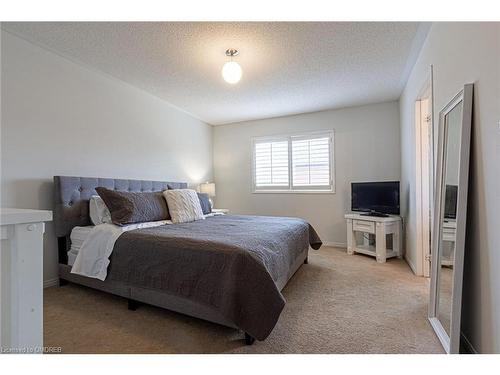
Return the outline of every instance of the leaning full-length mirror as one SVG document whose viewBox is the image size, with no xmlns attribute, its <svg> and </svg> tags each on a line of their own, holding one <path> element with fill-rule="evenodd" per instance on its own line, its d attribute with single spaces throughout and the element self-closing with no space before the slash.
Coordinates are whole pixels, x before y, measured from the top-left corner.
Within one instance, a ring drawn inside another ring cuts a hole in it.
<svg viewBox="0 0 500 375">
<path fill-rule="evenodd" d="M 460 340 L 460 323 L 464 252 L 467 198 L 471 120 L 473 85 L 469 84 L 452 99 L 440 113 L 439 126 L 436 189 L 436 200 L 434 210 L 434 229 L 432 254 L 431 296 L 429 314 L 430 321 L 443 346 L 448 353 L 458 353 Z"/>
</svg>

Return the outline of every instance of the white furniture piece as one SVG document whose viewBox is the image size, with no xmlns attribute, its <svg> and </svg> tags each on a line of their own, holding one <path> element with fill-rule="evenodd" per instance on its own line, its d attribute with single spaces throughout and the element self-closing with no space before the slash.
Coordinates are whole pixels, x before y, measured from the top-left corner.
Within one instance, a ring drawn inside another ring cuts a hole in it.
<svg viewBox="0 0 500 375">
<path fill-rule="evenodd" d="M 387 217 L 378 217 L 352 213 L 344 215 L 347 222 L 347 253 L 351 255 L 355 252 L 364 254 L 376 257 L 377 262 L 382 263 L 386 262 L 386 258 L 397 257 L 401 258 L 401 243 L 402 221 L 400 216 L 391 215 Z M 356 232 L 360 232 L 371 235 L 375 235 L 375 246 L 371 245 L 369 239 L 365 237 L 362 244 L 358 244 L 356 238 Z M 392 234 L 392 249 L 387 249 L 387 243 L 386 239 L 388 234 Z"/>
<path fill-rule="evenodd" d="M 227 214 L 229 213 L 229 209 L 219 209 L 213 208 L 212 211 L 215 215 L 220 215 Z"/>
<path fill-rule="evenodd" d="M 456 231 L 457 225 L 456 220 L 452 219 L 445 219 L 443 222 L 443 230 L 442 241 L 451 243 L 448 252 L 443 251 L 441 259 L 441 266 L 453 266 L 454 260 L 455 247 L 456 235 Z"/>
<path fill-rule="evenodd" d="M 52 220 L 52 211 L 6 208 L 0 208 L 1 239 L 0 260 L 0 345 L 3 353 L 41 353 L 43 348 L 43 244 L 44 222 Z"/>
</svg>

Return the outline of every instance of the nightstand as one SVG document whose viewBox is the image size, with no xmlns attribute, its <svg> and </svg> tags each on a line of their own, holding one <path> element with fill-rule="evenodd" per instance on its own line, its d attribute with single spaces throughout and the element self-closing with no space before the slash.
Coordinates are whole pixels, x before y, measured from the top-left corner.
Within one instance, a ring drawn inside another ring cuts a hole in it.
<svg viewBox="0 0 500 375">
<path fill-rule="evenodd" d="M 229 213 L 229 209 L 221 209 L 213 208 L 212 211 L 213 214 L 218 215 L 224 215 Z"/>
</svg>

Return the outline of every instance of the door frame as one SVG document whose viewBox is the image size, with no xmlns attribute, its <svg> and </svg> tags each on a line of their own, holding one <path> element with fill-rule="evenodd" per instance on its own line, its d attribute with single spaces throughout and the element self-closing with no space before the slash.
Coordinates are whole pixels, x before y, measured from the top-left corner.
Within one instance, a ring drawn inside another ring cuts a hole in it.
<svg viewBox="0 0 500 375">
<path fill-rule="evenodd" d="M 434 137 L 433 94 L 432 65 L 430 75 L 424 84 L 415 102 L 415 179 L 416 192 L 415 196 L 416 202 L 416 256 L 415 273 L 419 276 L 430 277 L 431 269 L 431 230 L 433 223 L 434 187 L 434 167 L 435 163 L 434 156 Z M 428 119 L 423 114 L 423 105 L 427 105 Z"/>
</svg>

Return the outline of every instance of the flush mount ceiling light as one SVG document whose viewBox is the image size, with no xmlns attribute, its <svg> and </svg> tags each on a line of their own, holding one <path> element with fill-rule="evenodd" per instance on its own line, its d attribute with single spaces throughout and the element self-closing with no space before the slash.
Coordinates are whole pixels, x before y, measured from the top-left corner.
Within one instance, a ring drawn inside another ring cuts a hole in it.
<svg viewBox="0 0 500 375">
<path fill-rule="evenodd" d="M 240 53 L 235 49 L 227 49 L 226 52 L 226 56 L 230 57 L 230 61 L 225 63 L 222 69 L 222 76 L 226 82 L 231 84 L 235 84 L 240 81 L 242 74 L 242 70 L 239 64 L 231 59 Z"/>
</svg>

